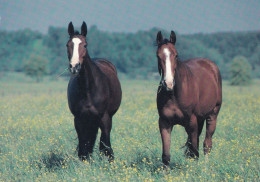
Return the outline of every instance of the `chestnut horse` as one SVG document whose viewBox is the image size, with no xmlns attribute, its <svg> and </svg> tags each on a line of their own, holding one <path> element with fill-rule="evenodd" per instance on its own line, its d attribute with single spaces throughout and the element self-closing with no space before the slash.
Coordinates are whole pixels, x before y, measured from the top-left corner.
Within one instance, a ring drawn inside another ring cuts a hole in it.
<svg viewBox="0 0 260 182">
<path fill-rule="evenodd" d="M 109 160 L 114 158 L 110 140 L 110 133 L 112 126 L 112 118 L 120 106 L 122 94 L 121 87 L 117 74 L 116 68 L 108 61 L 104 59 L 91 59 L 88 53 L 86 40 L 87 28 L 86 24 L 84 21 L 81 27 L 81 34 L 75 31 L 72 22 L 70 22 L 68 28 L 68 33 L 70 37 L 67 43 L 67 51 L 69 62 L 69 69 L 71 73 L 71 77 L 69 82 L 67 91 L 69 108 L 74 117 L 74 123 L 78 138 L 79 143 L 78 148 L 78 157 L 83 160 L 88 158 L 93 151 L 93 149 L 98 131 L 99 127 L 101 130 L 101 134 L 99 150 L 109 157 Z"/>
<path fill-rule="evenodd" d="M 166 39 L 163 39 L 161 32 L 159 30 L 156 41 L 158 46 L 157 52 L 158 64 L 158 69 L 161 79 L 157 95 L 157 106 L 159 117 L 159 125 L 162 141 L 163 152 L 162 155 L 162 160 L 165 165 L 169 165 L 170 159 L 170 154 L 171 132 L 174 125 L 178 124 L 183 126 L 188 134 L 186 155 L 190 157 L 197 158 L 199 157 L 199 137 L 203 129 L 204 121 L 206 121 L 206 136 L 204 142 L 204 154 L 209 153 L 212 146 L 212 139 L 216 126 L 216 122 L 222 101 L 222 82 L 220 72 L 216 64 L 208 59 L 202 58 L 191 59 L 184 61 L 180 61 L 175 47 L 176 37 L 175 33 L 171 30 L 170 40 Z"/>
</svg>

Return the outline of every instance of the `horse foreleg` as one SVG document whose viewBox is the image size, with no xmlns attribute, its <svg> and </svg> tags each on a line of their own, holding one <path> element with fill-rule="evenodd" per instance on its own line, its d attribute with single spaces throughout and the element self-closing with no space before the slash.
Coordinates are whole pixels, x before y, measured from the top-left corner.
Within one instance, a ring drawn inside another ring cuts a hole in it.
<svg viewBox="0 0 260 182">
<path fill-rule="evenodd" d="M 100 140 L 100 146 L 99 148 L 101 153 L 103 153 L 111 160 L 115 159 L 114 158 L 114 156 L 110 141 L 110 134 L 112 126 L 112 118 L 109 114 L 105 113 L 100 122 L 101 135 Z"/>
<path fill-rule="evenodd" d="M 198 146 L 198 126 L 197 117 L 194 115 L 192 115 L 188 124 L 185 128 L 186 131 L 188 135 L 187 146 L 188 148 L 186 152 L 185 152 L 187 156 L 194 158 L 195 158 L 199 157 Z"/>
<path fill-rule="evenodd" d="M 208 154 L 210 151 L 212 147 L 212 137 L 215 131 L 216 127 L 216 123 L 217 115 L 213 115 L 209 116 L 206 120 L 206 136 L 203 144 L 204 146 L 204 154 Z"/>
<path fill-rule="evenodd" d="M 166 121 L 160 118 L 159 119 L 159 125 L 162 141 L 162 146 L 163 150 L 162 155 L 162 161 L 165 165 L 169 165 L 170 159 L 170 152 L 171 136 L 171 132 L 173 127 L 174 126 L 170 124 Z"/>
<path fill-rule="evenodd" d="M 75 118 L 74 121 L 75 126 L 78 136 L 79 145 L 78 146 L 78 155 L 81 160 L 84 160 L 89 158 L 89 156 L 93 153 L 93 149 L 98 131 L 98 123 L 93 120 L 88 120 L 87 122 L 85 118 Z"/>
</svg>

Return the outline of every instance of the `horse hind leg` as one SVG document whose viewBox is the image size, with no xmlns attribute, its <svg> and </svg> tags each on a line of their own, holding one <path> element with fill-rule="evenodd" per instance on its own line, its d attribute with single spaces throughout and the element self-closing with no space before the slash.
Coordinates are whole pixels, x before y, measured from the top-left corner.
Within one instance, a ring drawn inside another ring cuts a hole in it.
<svg viewBox="0 0 260 182">
<path fill-rule="evenodd" d="M 212 148 L 212 137 L 215 131 L 216 127 L 217 117 L 221 107 L 221 98 L 220 96 L 219 102 L 218 102 L 213 110 L 213 113 L 209 115 L 206 119 L 206 134 L 205 139 L 203 145 L 204 143 L 204 153 L 205 155 L 209 153 L 210 153 L 210 152 Z"/>
<path fill-rule="evenodd" d="M 94 120 L 90 120 L 86 121 L 86 119 L 80 118 L 75 118 L 74 121 L 75 127 L 77 132 L 79 144 L 78 147 L 78 155 L 81 160 L 83 160 L 90 159 L 88 158 L 92 155 L 95 142 L 98 131 L 98 124 Z"/>
<path fill-rule="evenodd" d="M 216 125 L 217 115 L 211 115 L 207 118 L 206 119 L 206 134 L 205 139 L 203 145 L 204 149 L 204 153 L 205 155 L 210 153 L 210 152 L 212 148 L 212 137 L 215 131 L 216 127 Z"/>
<path fill-rule="evenodd" d="M 100 152 L 104 154 L 108 157 L 109 161 L 112 161 L 114 159 L 114 155 L 113 150 L 111 146 L 110 138 L 110 134 L 112 127 L 112 117 L 108 114 L 106 113 L 101 119 L 100 123 L 101 135 L 100 140 L 100 144 L 99 148 Z"/>
</svg>

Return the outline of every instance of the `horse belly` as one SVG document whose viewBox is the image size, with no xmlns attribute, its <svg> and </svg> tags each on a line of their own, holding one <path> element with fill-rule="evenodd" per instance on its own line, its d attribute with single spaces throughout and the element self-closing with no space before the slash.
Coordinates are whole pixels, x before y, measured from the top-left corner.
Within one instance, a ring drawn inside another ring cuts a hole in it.
<svg viewBox="0 0 260 182">
<path fill-rule="evenodd" d="M 113 85 L 111 87 L 111 94 L 109 103 L 111 112 L 116 112 L 119 107 L 121 102 L 122 96 L 121 86 L 119 80 L 117 79 L 118 80 L 114 81 Z"/>
<path fill-rule="evenodd" d="M 217 104 L 219 95 L 218 96 L 218 92 L 219 90 L 218 85 L 215 79 L 211 77 L 208 78 L 210 79 L 201 79 L 201 81 L 200 85 L 202 85 L 205 87 L 200 87 L 199 96 L 199 102 L 198 102 L 196 110 L 198 115 L 203 116 L 207 115 L 207 114 L 211 113 Z"/>
<path fill-rule="evenodd" d="M 201 116 L 199 117 L 204 117 L 213 112 L 214 107 L 215 109 L 216 103 L 217 102 L 212 102 L 208 101 L 210 102 L 202 103 L 198 109 L 196 109 L 196 115 Z"/>
<path fill-rule="evenodd" d="M 98 65 L 99 67 L 106 76 L 108 78 L 109 86 L 109 91 L 110 95 L 109 98 L 108 107 L 109 113 L 113 114 L 114 113 L 117 111 L 120 105 L 122 97 L 122 94 L 121 85 L 117 75 L 117 73 L 114 67 L 111 63 L 103 60 L 103 61 L 101 60 Z"/>
</svg>

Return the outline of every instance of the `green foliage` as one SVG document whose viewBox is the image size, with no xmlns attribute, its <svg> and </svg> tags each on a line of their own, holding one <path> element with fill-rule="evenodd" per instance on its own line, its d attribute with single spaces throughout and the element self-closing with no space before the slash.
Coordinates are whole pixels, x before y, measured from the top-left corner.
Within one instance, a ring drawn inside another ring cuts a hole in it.
<svg viewBox="0 0 260 182">
<path fill-rule="evenodd" d="M 157 69 L 156 46 L 154 46 L 156 35 L 159 30 L 158 28 L 154 28 L 148 31 L 139 31 L 135 33 L 111 33 L 99 30 L 95 25 L 89 28 L 87 36 L 88 45 L 88 50 L 91 57 L 105 58 L 111 61 L 116 67 L 118 71 L 132 78 L 150 78 L 151 74 L 158 73 Z M 234 33 L 229 33 L 202 34 L 186 35 L 181 35 L 177 34 L 177 41 L 176 46 L 179 56 L 183 60 L 195 57 L 205 57 L 210 59 L 216 63 L 219 67 L 223 78 L 228 78 L 229 74 L 228 66 L 236 55 L 240 55 L 246 57 L 252 66 L 252 76 L 256 77 L 260 77 L 260 32 L 243 32 Z M 25 60 L 30 54 L 36 50 L 44 57 L 49 60 L 48 68 L 50 74 L 57 74 L 62 72 L 68 65 L 67 51 L 65 46 L 69 37 L 66 28 L 50 27 L 46 36 L 30 30 L 24 30 L 12 32 L 0 31 L 0 71 L 22 71 L 24 63 L 20 60 Z M 163 37 L 169 38 L 170 33 L 163 30 Z"/>
<path fill-rule="evenodd" d="M 68 62 L 66 44 L 68 40 L 69 37 L 66 29 L 64 28 L 60 28 L 50 27 L 48 31 L 48 34 L 44 37 L 43 44 L 47 49 L 48 50 L 47 54 L 49 55 L 49 59 L 52 60 L 49 64 L 49 68 L 50 74 L 54 74 L 62 72 L 64 69 L 68 67 Z"/>
<path fill-rule="evenodd" d="M 250 83 L 251 79 L 251 73 L 252 69 L 250 64 L 249 64 L 247 59 L 245 57 L 241 56 L 236 56 L 233 60 L 230 67 L 230 84 L 233 85 L 247 85 Z"/>
<path fill-rule="evenodd" d="M 258 32 L 233 32 L 225 33 L 203 34 L 197 34 L 189 36 L 191 39 L 195 39 L 200 41 L 201 42 L 202 42 L 205 47 L 214 49 L 215 50 L 219 53 L 220 53 L 224 61 L 222 65 L 217 64 L 221 67 L 220 68 L 222 75 L 224 78 L 228 78 L 229 74 L 228 66 L 231 62 L 233 58 L 239 55 L 246 57 L 253 68 L 252 76 L 259 77 L 260 68 L 260 31 L 256 31 Z"/>
<path fill-rule="evenodd" d="M 24 70 L 25 74 L 34 78 L 35 78 L 37 82 L 41 81 L 43 76 L 47 74 L 47 68 L 48 60 L 38 55 L 32 54 L 26 62 L 24 66 Z"/>
<path fill-rule="evenodd" d="M 110 163 L 99 155 L 99 146 L 100 130 L 98 135 L 94 150 L 93 159 L 88 162 L 79 161 L 76 149 L 78 141 L 73 122 L 73 117 L 69 110 L 67 102 L 66 89 L 68 81 L 32 83 L 14 82 L 10 81 L 6 82 L 0 81 L 1 89 L 1 99 L 0 106 L 1 110 L 0 129 L 0 181 L 203 181 L 259 181 L 259 153 L 260 149 L 259 140 L 260 125 L 258 123 L 260 116 L 259 110 L 260 106 L 260 80 L 241 91 L 239 87 L 232 87 L 224 81 L 223 86 L 223 100 L 222 107 L 218 116 L 217 128 L 213 138 L 213 148 L 211 153 L 207 158 L 203 154 L 203 141 L 205 137 L 205 125 L 200 138 L 199 145 L 200 158 L 195 161 L 185 158 L 181 148 L 187 140 L 187 135 L 184 128 L 178 125 L 174 126 L 172 133 L 171 156 L 170 170 L 164 170 L 161 161 L 162 148 L 158 122 L 158 114 L 155 100 L 158 81 L 134 81 L 122 81 L 123 98 L 120 108 L 113 118 L 113 127 L 111 133 L 111 142 L 115 156 L 115 161 Z"/>
<path fill-rule="evenodd" d="M 0 43 L 1 41 L 0 48 L 0 71 L 23 71 L 23 67 L 24 65 L 23 60 L 25 60 L 31 53 L 33 49 L 33 46 L 34 42 L 43 38 L 43 35 L 37 32 L 29 30 L 30 29 L 27 29 L 23 30 L 10 32 L 4 31 L 0 31 Z"/>
</svg>

